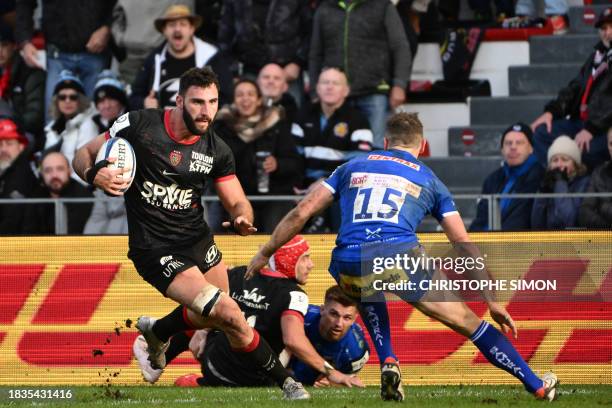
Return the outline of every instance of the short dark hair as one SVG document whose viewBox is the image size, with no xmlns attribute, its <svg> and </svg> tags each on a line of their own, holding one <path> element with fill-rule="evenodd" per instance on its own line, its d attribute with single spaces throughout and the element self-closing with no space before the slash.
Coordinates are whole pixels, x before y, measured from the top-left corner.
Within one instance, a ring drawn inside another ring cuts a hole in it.
<svg viewBox="0 0 612 408">
<path fill-rule="evenodd" d="M 234 95 L 237 88 L 240 84 L 247 83 L 252 85 L 255 87 L 258 98 L 261 98 L 262 96 L 261 90 L 259 86 L 256 81 L 249 78 L 247 78 L 243 77 L 238 79 L 234 85 L 233 92 Z"/>
<path fill-rule="evenodd" d="M 214 84 L 216 87 L 217 91 L 220 91 L 220 87 L 217 75 L 209 67 L 199 68 L 195 67 L 188 70 L 180 77 L 179 90 L 179 95 L 184 96 L 189 88 L 189 87 L 194 86 L 206 88 Z"/>
<path fill-rule="evenodd" d="M 418 113 L 399 112 L 390 117 L 387 122 L 385 136 L 388 140 L 390 145 L 402 145 L 410 147 L 419 147 L 423 138 L 423 125 L 418 117 Z"/>
<path fill-rule="evenodd" d="M 346 295 L 338 285 L 334 285 L 327 289 L 325 293 L 325 300 L 324 298 L 325 303 L 332 301 L 334 301 L 346 307 L 352 306 L 357 307 L 357 302 L 353 299 Z"/>
</svg>

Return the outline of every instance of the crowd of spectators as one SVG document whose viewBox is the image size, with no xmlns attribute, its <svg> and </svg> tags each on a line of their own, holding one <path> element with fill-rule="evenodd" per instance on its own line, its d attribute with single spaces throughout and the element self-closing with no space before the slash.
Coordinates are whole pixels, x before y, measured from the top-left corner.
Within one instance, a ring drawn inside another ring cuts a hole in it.
<svg viewBox="0 0 612 408">
<path fill-rule="evenodd" d="M 214 128 L 236 156 L 237 175 L 248 195 L 299 195 L 348 159 L 383 146 L 386 114 L 406 102 L 417 36 L 422 30 L 421 18 L 431 5 L 429 0 L 330 0 L 242 1 L 164 0 L 148 2 L 134 0 L 84 1 L 15 0 L 0 16 L 0 198 L 53 197 L 105 197 L 77 177 L 70 166 L 76 149 L 109 128 L 117 117 L 131 109 L 174 107 L 180 75 L 191 67 L 210 66 L 220 79 L 220 108 Z M 611 191 L 610 132 L 612 125 L 611 75 L 612 7 L 596 19 L 600 40 L 575 79 L 562 89 L 530 126 L 520 122 L 509 127 L 501 139 L 502 167 L 485 179 L 483 194 L 511 193 L 559 193 Z M 612 226 L 612 200 L 604 198 L 553 198 L 529 199 L 505 198 L 500 201 L 502 230 L 549 229 L 586 226 L 591 228 Z M 120 199 L 90 205 L 73 204 L 67 208 L 69 233 L 125 233 L 125 209 Z M 53 233 L 55 213 L 50 205 L 0 205 L 0 234 Z M 491 11 L 492 2 L 473 0 L 468 3 L 478 18 L 526 17 L 534 12 L 531 0 L 495 0 L 496 14 Z M 295 201 L 275 202 L 255 201 L 254 205 L 260 231 L 270 232 Z M 545 12 L 562 31 L 567 28 L 567 5 L 565 0 L 548 0 Z M 333 207 L 306 227 L 312 232 L 336 231 L 339 210 Z M 480 201 L 471 230 L 490 230 L 488 204 Z M 208 211 L 214 229 L 224 218 L 223 208 L 211 206 Z"/>
</svg>

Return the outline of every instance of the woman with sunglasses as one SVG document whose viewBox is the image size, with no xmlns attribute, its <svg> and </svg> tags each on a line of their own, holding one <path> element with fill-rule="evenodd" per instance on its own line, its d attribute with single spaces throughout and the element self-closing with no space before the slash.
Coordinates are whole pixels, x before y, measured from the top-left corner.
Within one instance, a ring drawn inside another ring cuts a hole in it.
<svg viewBox="0 0 612 408">
<path fill-rule="evenodd" d="M 98 132 L 92 119 L 95 111 L 89 100 L 85 95 L 84 87 L 80 79 L 69 70 L 63 70 L 54 88 L 50 109 L 50 115 L 54 119 L 45 126 L 45 152 L 50 150 L 62 152 L 71 164 L 77 149 L 84 145 L 96 136 Z M 73 168 L 71 176 L 81 183 L 87 185 L 75 174 Z"/>
</svg>

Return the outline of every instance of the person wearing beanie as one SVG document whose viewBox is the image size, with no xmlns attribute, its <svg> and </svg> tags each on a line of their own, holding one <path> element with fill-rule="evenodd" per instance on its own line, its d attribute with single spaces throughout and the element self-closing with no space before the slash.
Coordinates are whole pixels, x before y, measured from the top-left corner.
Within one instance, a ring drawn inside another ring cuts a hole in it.
<svg viewBox="0 0 612 408">
<path fill-rule="evenodd" d="M 578 224 L 581 227 L 585 227 L 591 229 L 612 229 L 612 199 L 608 197 L 585 197 L 582 203 L 579 211 Z M 587 188 L 587 192 L 592 193 L 610 193 L 612 190 L 612 159 L 595 169 L 591 176 L 589 184 Z M 612 158 L 612 127 L 607 131 L 607 148 Z M 612 11 L 609 16 L 612 20 Z"/>
<path fill-rule="evenodd" d="M 534 135 L 534 148 L 537 156 L 542 166 L 547 167 L 547 151 L 555 139 L 561 135 L 566 135 L 575 140 L 583 156 L 583 163 L 591 170 L 610 159 L 609 153 L 606 145 L 606 132 L 612 125 L 612 116 L 609 111 L 612 104 L 612 29 L 612 7 L 606 7 L 600 14 L 595 24 L 600 40 L 594 47 L 593 51 L 588 57 L 577 74 L 565 87 L 561 88 L 556 98 L 552 100 L 544 107 L 544 112 L 531 125 Z"/>
<path fill-rule="evenodd" d="M 102 133 L 109 129 L 115 120 L 121 115 L 128 110 L 128 101 L 126 92 L 122 83 L 112 70 L 103 70 L 100 74 L 96 83 L 94 91 L 94 102 L 97 112 L 92 118 L 97 127 L 97 134 Z"/>
<path fill-rule="evenodd" d="M 37 184 L 37 179 L 33 172 L 28 159 L 27 151 L 28 141 L 24 134 L 15 122 L 8 118 L 1 118 L 0 123 L 0 199 L 13 199 L 30 197 Z M 22 234 L 26 205 L 0 205 L 0 235 L 6 235 Z"/>
<path fill-rule="evenodd" d="M 43 148 L 44 142 L 44 135 L 43 131 L 45 112 L 44 96 L 45 88 L 45 72 L 38 68 L 32 68 L 27 65 L 18 51 L 12 29 L 9 25 L 0 20 L 0 105 L 5 105 L 8 110 L 8 114 L 20 123 L 26 135 L 33 142 L 29 146 L 30 151 L 37 151 Z"/>
<path fill-rule="evenodd" d="M 77 149 L 84 145 L 98 135 L 97 128 L 92 119 L 94 109 L 85 94 L 83 83 L 74 73 L 68 70 L 63 70 L 53 88 L 51 111 L 53 119 L 45 128 L 46 138 L 43 155 L 49 151 L 57 151 L 64 154 L 71 166 L 71 177 L 84 185 L 88 185 L 77 176 L 71 164 Z"/>
<path fill-rule="evenodd" d="M 501 140 L 501 153 L 504 159 L 502 167 L 489 175 L 483 183 L 482 194 L 535 193 L 539 187 L 543 171 L 542 167 L 538 163 L 536 157 L 533 153 L 533 134 L 530 127 L 520 122 L 510 126 L 503 132 Z M 531 226 L 531 216 L 533 199 L 518 199 L 502 198 L 499 203 L 501 214 L 501 230 L 529 230 Z M 483 231 L 492 230 L 488 222 L 488 200 L 479 200 L 476 216 L 470 227 L 470 231 Z"/>
<path fill-rule="evenodd" d="M 555 140 L 547 152 L 548 166 L 541 183 L 539 192 L 546 193 L 577 193 L 586 191 L 589 181 L 586 167 L 582 162 L 581 153 L 575 141 L 563 134 Z M 582 201 L 582 197 L 561 197 L 547 198 L 535 198 L 531 216 L 532 229 L 543 229 L 547 230 L 571 228 L 577 225 L 579 209 Z"/>
<path fill-rule="evenodd" d="M 268 266 L 259 275 L 245 280 L 246 266 L 241 266 L 228 270 L 229 288 L 230 296 L 235 299 L 248 322 L 265 338 L 276 353 L 295 356 L 320 375 L 325 372 L 325 361 L 313 346 L 306 335 L 304 324 L 309 307 L 307 295 L 299 285 L 306 284 L 309 274 L 313 267 L 308 244 L 302 236 L 298 235 L 276 251 Z M 193 374 L 179 378 L 175 384 L 181 386 L 269 386 L 274 384 L 267 378 L 251 368 L 240 355 L 231 350 L 226 335 L 220 332 L 204 330 L 198 330 L 191 339 L 185 332 L 173 336 L 166 355 L 167 364 L 189 347 L 202 366 L 203 377 Z M 143 338 L 136 338 L 133 349 L 146 382 L 155 383 L 162 374 L 162 370 L 153 370 L 147 358 L 146 345 Z M 333 383 L 348 377 L 332 368 L 334 375 L 329 378 Z M 353 317 L 357 318 L 357 310 L 354 305 L 351 311 Z M 351 364 L 342 364 L 342 368 L 351 367 Z M 338 360 L 343 360 L 347 356 L 339 356 Z M 358 357 L 363 358 L 363 351 Z"/>
</svg>

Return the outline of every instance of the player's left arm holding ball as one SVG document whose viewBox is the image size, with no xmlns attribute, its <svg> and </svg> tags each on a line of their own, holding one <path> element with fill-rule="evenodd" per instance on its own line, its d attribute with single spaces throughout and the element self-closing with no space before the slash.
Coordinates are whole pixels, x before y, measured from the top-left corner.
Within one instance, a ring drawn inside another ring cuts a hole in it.
<svg viewBox="0 0 612 408">
<path fill-rule="evenodd" d="M 130 168 L 114 169 L 107 167 L 109 163 L 113 163 L 117 158 L 111 157 L 96 164 L 94 163 L 97 153 L 107 139 L 107 132 L 97 136 L 88 143 L 77 150 L 72 164 L 75 171 L 82 179 L 112 195 L 117 196 L 123 195 L 124 191 L 130 184 L 131 178 L 124 176 L 124 173 L 128 173 L 132 170 Z"/>
</svg>

